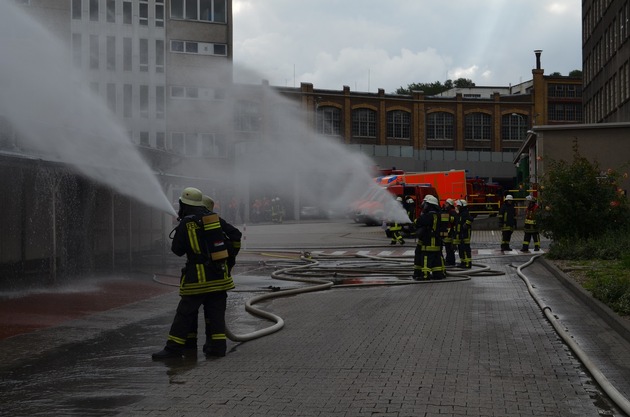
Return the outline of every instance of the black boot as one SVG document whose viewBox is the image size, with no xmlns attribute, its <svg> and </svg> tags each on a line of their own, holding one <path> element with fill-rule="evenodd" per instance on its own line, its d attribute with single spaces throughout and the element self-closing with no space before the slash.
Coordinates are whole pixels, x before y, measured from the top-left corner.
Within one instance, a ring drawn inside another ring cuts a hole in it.
<svg viewBox="0 0 630 417">
<path fill-rule="evenodd" d="M 203 351 L 206 357 L 226 357 L 226 340 L 216 340 L 211 342 L 208 344 L 204 344 Z"/>
<path fill-rule="evenodd" d="M 161 360 L 173 358 L 181 358 L 182 356 L 182 352 L 183 351 L 174 349 L 167 347 L 164 348 L 164 349 L 158 352 L 153 353 L 152 355 L 152 359 L 155 360 Z"/>
</svg>

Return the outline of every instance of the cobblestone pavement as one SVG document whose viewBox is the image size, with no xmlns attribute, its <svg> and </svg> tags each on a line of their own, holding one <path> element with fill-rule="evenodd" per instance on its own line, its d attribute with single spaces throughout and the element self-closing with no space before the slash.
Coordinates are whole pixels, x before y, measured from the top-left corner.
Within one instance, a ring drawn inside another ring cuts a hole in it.
<svg viewBox="0 0 630 417">
<path fill-rule="evenodd" d="M 151 362 L 150 352 L 161 349 L 178 299 L 175 291 L 65 322 L 48 328 L 0 340 L 0 353 L 7 359 L 0 367 L 0 415 L 256 416 L 623 416 L 548 322 L 515 270 L 532 257 L 516 252 L 501 255 L 494 231 L 478 231 L 474 236 L 474 263 L 490 267 L 494 274 L 474 274 L 468 279 L 400 285 L 345 287 L 279 298 L 261 303 L 260 307 L 284 318 L 285 328 L 268 336 L 243 343 L 229 341 L 226 358 L 207 359 L 200 353 L 164 362 Z M 538 260 L 524 270 L 539 295 L 620 392 L 630 397 L 630 344 L 586 304 L 578 299 Z M 243 314 L 242 302 L 274 285 L 282 289 L 305 285 L 270 279 L 268 271 L 282 267 L 266 260 L 285 260 L 289 266 L 308 245 L 299 242 L 284 251 L 265 252 L 265 227 L 248 227 L 249 248 L 239 255 L 238 290 L 230 294 L 228 316 L 231 330 L 239 334 L 268 326 L 269 322 Z M 376 229 L 357 229 L 355 225 L 338 226 L 341 243 L 330 248 L 320 244 L 307 248 L 314 256 L 364 254 L 383 256 L 406 257 L 413 246 L 388 248 Z M 161 282 L 174 281 L 174 268 L 162 270 Z M 290 238 L 288 232 L 276 235 L 280 247 Z M 362 242 L 364 246 L 350 247 L 347 241 Z M 307 235 L 305 225 L 293 229 Z M 314 240 L 328 240 L 319 234 Z M 379 241 L 371 247 L 364 242 Z"/>
</svg>

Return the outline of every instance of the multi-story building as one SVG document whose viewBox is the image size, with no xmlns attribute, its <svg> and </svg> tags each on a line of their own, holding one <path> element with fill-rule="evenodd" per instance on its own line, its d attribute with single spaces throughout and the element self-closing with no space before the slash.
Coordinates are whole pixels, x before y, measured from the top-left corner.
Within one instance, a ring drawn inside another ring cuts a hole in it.
<svg viewBox="0 0 630 417">
<path fill-rule="evenodd" d="M 583 0 L 582 5 L 582 25 L 584 105 L 585 123 L 602 123 L 625 122 L 630 121 L 630 31 L 629 25 L 630 19 L 630 0 Z"/>
<path fill-rule="evenodd" d="M 630 18 L 630 0 L 584 0 L 582 4 L 582 42 L 583 84 L 582 88 L 584 123 L 566 126 L 541 126 L 533 129 L 515 158 L 523 168 L 523 175 L 533 183 L 538 182 L 549 166 L 549 161 L 569 160 L 573 154 L 573 150 L 577 145 L 581 154 L 604 169 L 625 169 L 630 162 L 630 143 L 627 139 L 630 133 L 630 31 L 628 26 Z M 630 180 L 624 179 L 620 187 L 626 191 L 630 188 Z"/>
<path fill-rule="evenodd" d="M 317 89 L 311 84 L 304 83 L 298 88 L 276 87 L 279 93 L 298 103 L 310 116 L 309 124 L 320 134 L 334 138 L 350 147 L 360 149 L 384 167 L 395 166 L 402 169 L 418 171 L 431 170 L 465 169 L 472 175 L 512 184 L 516 173 L 513 163 L 514 155 L 520 148 L 529 130 L 536 125 L 557 125 L 582 123 L 581 77 L 545 75 L 540 63 L 541 51 L 536 51 L 536 66 L 532 71 L 532 80 L 514 86 L 498 87 L 478 87 L 450 90 L 437 96 L 428 96 L 419 90 L 410 95 L 387 94 L 380 88 L 377 93 L 353 92 L 346 86 L 340 91 Z"/>
</svg>

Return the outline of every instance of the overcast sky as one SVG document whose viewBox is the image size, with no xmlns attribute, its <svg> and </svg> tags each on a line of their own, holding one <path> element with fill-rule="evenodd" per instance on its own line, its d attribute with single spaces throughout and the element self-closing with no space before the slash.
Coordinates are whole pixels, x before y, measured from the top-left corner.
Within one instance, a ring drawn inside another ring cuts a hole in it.
<svg viewBox="0 0 630 417">
<path fill-rule="evenodd" d="M 376 91 L 381 88 L 390 93 L 411 83 L 423 83 L 468 77 L 479 86 L 504 86 L 530 80 L 535 63 L 534 49 L 543 49 L 541 62 L 546 74 L 559 71 L 563 76 L 575 69 L 581 69 L 581 0 L 249 0 L 233 0 L 234 34 L 234 63 L 239 67 L 254 71 L 275 86 L 299 86 L 301 81 L 313 83 L 315 88 L 341 90 L 345 84 L 355 91 Z"/>
</svg>

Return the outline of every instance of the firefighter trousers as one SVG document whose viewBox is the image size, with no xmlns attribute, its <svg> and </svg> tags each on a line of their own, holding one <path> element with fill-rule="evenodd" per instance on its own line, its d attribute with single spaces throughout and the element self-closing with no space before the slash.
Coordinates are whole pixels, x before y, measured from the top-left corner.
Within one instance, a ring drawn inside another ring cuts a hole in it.
<svg viewBox="0 0 630 417">
<path fill-rule="evenodd" d="M 445 265 L 441 250 L 434 250 L 432 251 L 422 250 L 420 245 L 417 245 L 414 255 L 414 270 L 413 275 L 414 279 L 418 280 L 441 279 L 445 278 Z"/>
<path fill-rule="evenodd" d="M 225 333 L 225 315 L 227 300 L 227 291 L 217 291 L 208 293 L 192 295 L 185 295 L 181 296 L 177 309 L 176 314 L 171 327 L 166 345 L 170 350 L 180 350 L 185 347 L 187 339 L 191 340 L 196 338 L 199 309 L 203 304 L 204 310 L 204 314 L 206 334 L 206 345 L 210 345 L 217 344 L 225 347 L 227 337 Z"/>
</svg>

